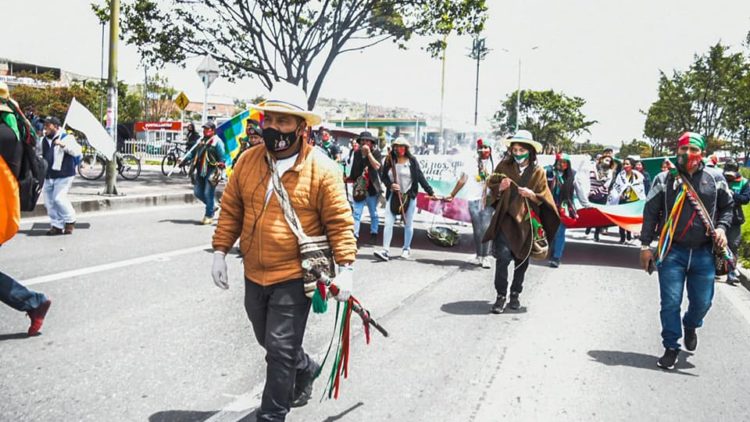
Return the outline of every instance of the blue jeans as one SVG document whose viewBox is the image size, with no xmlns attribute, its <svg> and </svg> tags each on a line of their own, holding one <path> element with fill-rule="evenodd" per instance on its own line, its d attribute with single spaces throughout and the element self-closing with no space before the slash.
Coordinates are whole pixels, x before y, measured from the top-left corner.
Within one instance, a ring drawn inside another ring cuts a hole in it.
<svg viewBox="0 0 750 422">
<path fill-rule="evenodd" d="M 482 199 L 468 201 L 468 205 L 473 231 L 473 238 L 475 246 L 476 256 L 483 257 L 489 256 L 492 242 L 482 242 L 482 239 L 490 225 L 494 209 L 491 207 L 482 207 Z"/>
<path fill-rule="evenodd" d="M 713 254 L 710 246 L 693 249 L 688 249 L 673 245 L 671 250 L 658 268 L 661 302 L 660 319 L 661 317 L 663 344 L 665 348 L 680 349 L 678 341 L 682 336 L 682 324 L 687 330 L 702 327 L 704 318 L 711 306 L 714 290 L 714 283 L 715 271 Z M 686 285 L 689 305 L 684 317 L 680 321 L 681 305 Z"/>
<path fill-rule="evenodd" d="M 66 223 L 74 223 L 76 220 L 76 213 L 67 195 L 73 183 L 74 176 L 61 178 L 46 179 L 43 188 L 44 204 L 50 219 L 51 226 L 59 229 L 63 229 Z"/>
<path fill-rule="evenodd" d="M 211 184 L 208 180 L 211 174 L 210 171 L 207 176 L 196 175 L 195 178 L 194 193 L 195 197 L 205 204 L 205 217 L 213 218 L 214 214 L 215 193 L 216 187 Z"/>
<path fill-rule="evenodd" d="M 403 250 L 410 250 L 410 246 L 412 241 L 414 229 L 413 228 L 413 221 L 416 208 L 416 199 L 411 199 L 405 213 L 404 230 L 404 241 Z M 390 202 L 386 206 L 384 231 L 383 240 L 383 249 L 387 251 L 389 250 L 392 238 L 394 225 L 396 217 L 390 210 Z M 398 200 L 395 195 L 392 194 L 389 201 Z"/>
<path fill-rule="evenodd" d="M 552 259 L 556 260 L 560 260 L 563 254 L 565 246 L 565 240 L 566 229 L 565 225 L 561 223 L 555 236 L 553 246 L 553 250 Z"/>
<path fill-rule="evenodd" d="M 359 235 L 361 219 L 365 205 L 368 207 L 371 221 L 370 234 L 377 235 L 379 227 L 379 219 L 377 211 L 379 195 L 368 195 L 365 200 L 353 202 L 354 233 L 357 239 Z"/>
<path fill-rule="evenodd" d="M 30 290 L 6 274 L 0 272 L 0 301 L 17 310 L 23 312 L 27 312 L 38 307 L 48 299 L 44 294 Z"/>
</svg>

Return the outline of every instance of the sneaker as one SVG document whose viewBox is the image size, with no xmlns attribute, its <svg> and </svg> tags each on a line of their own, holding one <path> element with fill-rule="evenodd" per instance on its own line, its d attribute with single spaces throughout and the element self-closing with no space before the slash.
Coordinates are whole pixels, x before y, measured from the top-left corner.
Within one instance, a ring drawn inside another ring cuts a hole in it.
<svg viewBox="0 0 750 422">
<path fill-rule="evenodd" d="M 72 234 L 75 227 L 75 222 L 71 223 L 65 223 L 63 233 L 67 235 L 70 234 Z"/>
<path fill-rule="evenodd" d="M 310 370 L 302 374 L 298 375 L 296 381 L 295 379 L 294 394 L 290 406 L 293 407 L 301 407 L 307 404 L 312 395 L 313 385 L 315 379 L 315 375 L 319 368 L 318 364 L 312 361 Z"/>
<path fill-rule="evenodd" d="M 493 314 L 499 314 L 503 313 L 506 299 L 505 296 L 497 296 L 496 301 L 492 306 L 490 312 Z"/>
<path fill-rule="evenodd" d="M 213 223 L 213 218 L 209 217 L 204 217 L 201 222 L 202 225 L 209 225 Z"/>
<path fill-rule="evenodd" d="M 384 250 L 380 251 L 376 251 L 374 252 L 374 256 L 383 261 L 388 262 L 390 258 L 389 259 L 389 255 L 388 251 Z"/>
<path fill-rule="evenodd" d="M 551 259 L 549 262 L 549 266 L 552 268 L 558 268 L 560 265 L 560 260 L 558 259 Z"/>
<path fill-rule="evenodd" d="M 490 269 L 491 267 L 491 262 L 489 256 L 486 256 L 482 258 L 481 264 L 482 268 L 486 269 Z"/>
<path fill-rule="evenodd" d="M 469 260 L 469 264 L 478 266 L 481 265 L 482 265 L 482 260 L 477 254 L 475 257 Z"/>
<path fill-rule="evenodd" d="M 697 336 L 696 329 L 689 329 L 685 328 L 684 338 L 684 342 L 685 348 L 689 351 L 694 351 L 697 347 L 698 340 Z"/>
<path fill-rule="evenodd" d="M 657 362 L 657 366 L 661 368 L 670 370 L 674 368 L 675 363 L 679 354 L 679 349 L 666 348 L 664 354 Z"/>
<path fill-rule="evenodd" d="M 403 250 L 401 256 L 402 259 L 409 259 L 410 257 L 410 250 Z"/>
<path fill-rule="evenodd" d="M 51 304 L 51 300 L 47 300 L 38 307 L 27 312 L 27 314 L 31 321 L 28 331 L 28 336 L 34 336 L 38 335 L 40 331 L 44 321 L 44 319 L 49 309 Z"/>
<path fill-rule="evenodd" d="M 511 310 L 519 310 L 521 306 L 519 298 L 519 294 L 517 294 L 511 293 L 510 298 L 509 304 L 508 305 Z"/>
</svg>

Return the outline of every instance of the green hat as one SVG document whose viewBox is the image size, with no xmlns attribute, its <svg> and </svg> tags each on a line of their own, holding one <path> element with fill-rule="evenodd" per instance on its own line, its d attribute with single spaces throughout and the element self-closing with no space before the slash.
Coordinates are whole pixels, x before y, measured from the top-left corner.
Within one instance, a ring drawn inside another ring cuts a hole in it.
<svg viewBox="0 0 750 422">
<path fill-rule="evenodd" d="M 678 148 L 685 145 L 693 145 L 699 148 L 703 151 L 706 149 L 706 143 L 705 139 L 702 135 L 692 132 L 685 132 L 679 137 L 678 142 Z"/>
</svg>

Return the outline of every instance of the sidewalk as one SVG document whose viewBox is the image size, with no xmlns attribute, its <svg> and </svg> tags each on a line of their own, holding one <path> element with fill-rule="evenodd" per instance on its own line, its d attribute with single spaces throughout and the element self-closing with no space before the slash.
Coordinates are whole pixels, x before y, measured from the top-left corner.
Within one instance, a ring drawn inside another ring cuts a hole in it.
<svg viewBox="0 0 750 422">
<path fill-rule="evenodd" d="M 192 193 L 192 186 L 187 176 L 181 175 L 177 172 L 169 177 L 163 176 L 159 166 L 144 165 L 139 178 L 131 182 L 118 175 L 116 185 L 120 196 L 105 196 L 100 194 L 105 190 L 105 177 L 92 181 L 86 180 L 77 175 L 69 193 L 69 197 L 77 213 L 163 205 L 171 205 L 196 202 L 197 200 Z M 23 218 L 46 216 L 47 212 L 43 202 L 45 198 L 42 194 L 34 211 L 21 213 Z M 222 185 L 216 191 L 223 191 Z M 219 192 L 216 197 L 221 197 Z"/>
</svg>

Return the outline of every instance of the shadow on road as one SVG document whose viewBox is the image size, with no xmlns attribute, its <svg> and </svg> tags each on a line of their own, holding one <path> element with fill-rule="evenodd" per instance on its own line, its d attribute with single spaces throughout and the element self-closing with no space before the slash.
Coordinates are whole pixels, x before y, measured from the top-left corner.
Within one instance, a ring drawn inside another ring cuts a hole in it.
<svg viewBox="0 0 750 422">
<path fill-rule="evenodd" d="M 34 223 L 29 230 L 19 230 L 18 233 L 23 234 L 30 237 L 42 236 L 46 236 L 46 232 L 51 228 L 51 223 Z M 91 223 L 85 223 L 81 222 L 79 223 L 75 223 L 75 229 L 91 229 Z"/>
<path fill-rule="evenodd" d="M 476 266 L 470 266 L 466 261 L 460 260 L 448 259 L 444 260 L 436 259 L 428 259 L 415 259 L 415 262 L 423 264 L 442 266 L 454 266 L 461 267 L 465 266 L 468 269 L 476 269 L 481 268 Z"/>
<path fill-rule="evenodd" d="M 693 354 L 682 350 L 675 365 L 675 370 L 666 371 L 656 366 L 656 362 L 660 357 L 651 355 L 633 352 L 597 350 L 591 350 L 587 354 L 596 361 L 609 366 L 626 366 L 634 368 L 645 369 L 668 372 L 672 372 L 676 374 L 691 376 L 697 376 L 696 374 L 688 373 L 680 370 L 695 368 L 695 366 L 686 360 Z"/>
<path fill-rule="evenodd" d="M 167 222 L 175 224 L 184 225 L 194 225 L 198 226 L 202 225 L 200 220 L 194 219 L 163 219 L 165 220 L 160 220 L 157 222 L 162 223 Z"/>
<path fill-rule="evenodd" d="M 640 269 L 639 258 L 639 248 L 614 244 L 585 242 L 581 241 L 572 240 L 568 237 L 561 262 L 561 267 L 567 265 L 582 265 L 602 267 L 609 267 L 633 269 Z M 536 261 L 532 260 L 530 265 L 541 266 L 548 266 L 548 260 Z"/>
<path fill-rule="evenodd" d="M 427 230 L 415 228 L 414 231 L 411 248 L 413 250 L 422 250 L 441 251 L 463 253 L 468 253 L 475 254 L 471 233 L 461 233 L 459 243 L 452 247 L 444 247 L 438 246 L 430 241 L 427 237 Z M 393 236 L 391 246 L 392 251 L 401 249 L 403 245 L 404 235 L 404 226 L 394 225 Z M 362 222 L 360 230 L 360 233 L 369 233 L 369 223 Z M 381 233 L 377 239 L 381 239 L 377 245 L 372 245 L 377 251 L 382 247 L 382 227 L 380 228 Z"/>
<path fill-rule="evenodd" d="M 491 302 L 480 300 L 473 301 L 460 301 L 443 304 L 440 309 L 444 312 L 455 315 L 488 315 L 492 304 Z"/>
<path fill-rule="evenodd" d="M 17 333 L 0 335 L 0 341 L 13 340 L 17 340 L 30 338 L 28 334 L 25 332 L 21 332 Z"/>
<path fill-rule="evenodd" d="M 217 411 L 196 411 L 174 410 L 164 411 L 155 413 L 148 418 L 149 422 L 203 422 L 209 419 L 219 412 Z M 254 411 L 238 420 L 238 422 L 256 422 L 256 412 Z"/>
<path fill-rule="evenodd" d="M 364 403 L 360 401 L 351 407 L 342 412 L 337 415 L 331 416 L 323 420 L 325 421 L 322 422 L 334 422 L 342 419 L 348 414 L 360 407 L 364 405 Z"/>
</svg>

